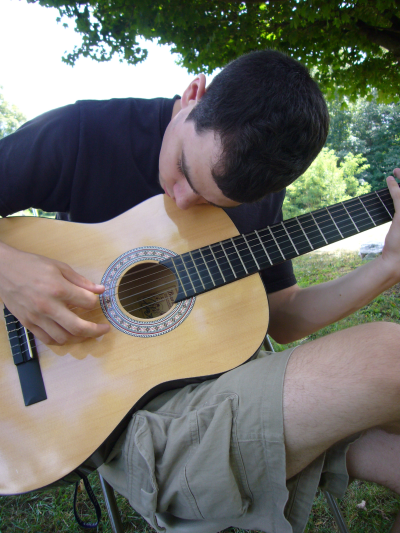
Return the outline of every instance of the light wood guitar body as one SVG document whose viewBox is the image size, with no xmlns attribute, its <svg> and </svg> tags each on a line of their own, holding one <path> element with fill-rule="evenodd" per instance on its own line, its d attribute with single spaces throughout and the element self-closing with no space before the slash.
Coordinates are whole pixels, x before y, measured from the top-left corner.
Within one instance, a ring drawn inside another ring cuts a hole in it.
<svg viewBox="0 0 400 533">
<path fill-rule="evenodd" d="M 114 328 L 102 338 L 64 347 L 46 346 L 37 341 L 40 364 L 48 399 L 26 407 L 23 401 L 17 370 L 12 358 L 6 327 L 0 324 L 0 494 L 16 494 L 44 487 L 67 475 L 93 455 L 132 409 L 148 391 L 159 392 L 159 387 L 176 387 L 183 379 L 216 375 L 238 366 L 250 358 L 262 343 L 268 326 L 268 306 L 265 291 L 259 275 L 253 275 L 239 281 L 199 295 L 189 316 L 176 328 L 165 334 L 148 338 L 131 336 Z M 110 221 L 92 225 L 23 217 L 13 217 L 0 220 L 0 240 L 16 248 L 63 261 L 90 280 L 99 283 L 110 264 L 126 251 L 144 246 L 161 246 L 179 254 L 239 234 L 223 210 L 208 206 L 200 206 L 181 212 L 167 196 L 159 195 Z M 100 307 L 84 316 L 89 320 L 100 322 L 108 321 Z"/>
</svg>

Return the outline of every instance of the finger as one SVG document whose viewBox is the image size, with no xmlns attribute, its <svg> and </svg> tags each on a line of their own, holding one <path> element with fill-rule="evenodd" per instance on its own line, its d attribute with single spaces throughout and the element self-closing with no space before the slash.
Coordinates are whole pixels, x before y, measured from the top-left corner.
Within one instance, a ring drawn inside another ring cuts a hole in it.
<svg viewBox="0 0 400 533">
<path fill-rule="evenodd" d="M 99 305 L 98 293 L 103 292 L 104 286 L 97 286 L 85 278 L 84 278 L 72 270 L 73 274 L 67 277 L 63 274 L 67 271 L 62 271 L 62 277 L 58 278 L 63 282 L 57 284 L 55 289 L 52 294 L 72 309 L 78 307 L 89 310 L 93 309 Z M 89 288 L 83 288 L 82 286 L 75 283 L 81 281 L 80 277 L 93 287 L 96 291 L 95 293 Z M 96 287 L 102 287 L 102 290 L 97 290 Z M 68 274 L 72 274 L 69 271 Z"/>
<path fill-rule="evenodd" d="M 47 332 L 37 325 L 32 324 L 28 326 L 25 326 L 32 334 L 44 344 L 47 345 L 58 345 L 57 341 L 50 336 Z"/>
<path fill-rule="evenodd" d="M 40 326 L 32 324 L 28 329 L 42 342 L 47 345 L 57 345 L 61 346 L 67 344 L 73 344 L 80 343 L 87 339 L 101 336 L 108 332 L 111 327 L 107 324 L 101 324 L 99 325 L 87 322 L 83 325 L 76 327 L 72 326 L 75 331 L 83 331 L 89 334 L 80 335 L 76 335 L 72 333 L 52 320 L 43 320 Z"/>
<path fill-rule="evenodd" d="M 88 310 L 92 310 L 99 306 L 99 300 L 97 295 L 90 291 L 85 289 L 80 288 L 75 285 L 70 284 L 69 290 L 65 292 L 65 294 L 61 299 L 72 309 L 79 307 Z"/>
<path fill-rule="evenodd" d="M 106 323 L 99 324 L 82 319 L 77 315 L 66 308 L 56 317 L 54 317 L 58 325 L 59 325 L 74 338 L 96 338 L 105 334 L 110 330 L 110 325 Z M 51 335 L 53 338 L 53 334 L 49 332 Z"/>
<path fill-rule="evenodd" d="M 105 288 L 104 285 L 94 283 L 83 276 L 79 274 L 68 265 L 63 263 L 59 263 L 59 267 L 65 279 L 66 279 L 75 285 L 96 294 L 100 294 L 104 292 Z"/>
<path fill-rule="evenodd" d="M 386 181 L 387 181 L 388 188 L 394 203 L 395 211 L 400 214 L 400 189 L 398 184 L 394 176 L 389 176 Z M 400 172 L 399 168 L 394 170 L 399 171 L 399 178 L 400 176 Z M 395 173 L 394 171 L 394 174 L 398 174 L 397 172 Z"/>
</svg>

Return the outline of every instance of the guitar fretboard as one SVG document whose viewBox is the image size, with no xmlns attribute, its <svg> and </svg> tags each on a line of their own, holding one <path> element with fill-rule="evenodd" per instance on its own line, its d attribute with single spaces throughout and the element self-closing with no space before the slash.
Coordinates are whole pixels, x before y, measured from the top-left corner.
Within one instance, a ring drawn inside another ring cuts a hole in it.
<svg viewBox="0 0 400 533">
<path fill-rule="evenodd" d="M 203 247 L 166 260 L 162 263 L 173 271 L 179 282 L 179 291 L 176 302 L 191 297 L 245 277 L 282 262 L 296 257 L 380 225 L 390 221 L 394 214 L 394 206 L 388 189 L 382 189 L 322 209 L 289 219 L 284 222 Z"/>
</svg>

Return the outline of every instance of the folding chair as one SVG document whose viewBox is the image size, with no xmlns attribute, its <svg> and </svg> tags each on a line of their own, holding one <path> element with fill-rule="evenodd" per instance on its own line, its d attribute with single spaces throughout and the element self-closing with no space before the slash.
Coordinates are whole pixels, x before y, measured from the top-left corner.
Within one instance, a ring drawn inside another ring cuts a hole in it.
<svg viewBox="0 0 400 533">
<path fill-rule="evenodd" d="M 124 529 L 121 520 L 113 488 L 108 483 L 99 473 L 100 482 L 103 493 L 110 522 L 113 533 L 123 533 Z M 340 533 L 349 533 L 349 532 L 336 500 L 329 492 L 323 491 L 324 495 L 326 499 Z M 266 335 L 264 342 L 264 347 L 266 350 L 275 352 L 268 335 Z"/>
</svg>

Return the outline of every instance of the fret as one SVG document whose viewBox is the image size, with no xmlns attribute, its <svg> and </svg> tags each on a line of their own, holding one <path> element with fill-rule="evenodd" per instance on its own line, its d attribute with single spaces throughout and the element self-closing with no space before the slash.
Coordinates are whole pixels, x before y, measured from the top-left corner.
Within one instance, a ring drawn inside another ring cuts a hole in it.
<svg viewBox="0 0 400 533">
<path fill-rule="evenodd" d="M 239 266 L 240 270 L 243 268 L 246 274 L 251 274 L 258 271 L 257 261 L 256 261 L 253 253 L 249 253 L 249 248 L 248 243 L 246 243 L 244 235 L 240 235 L 230 239 L 234 246 L 239 258 L 240 262 Z M 239 276 L 241 275 L 239 270 Z"/>
<path fill-rule="evenodd" d="M 171 258 L 172 266 L 173 264 L 173 269 L 177 275 L 180 288 L 182 288 L 186 297 L 187 297 L 187 294 L 185 288 L 183 284 L 179 273 L 173 258 Z"/>
<path fill-rule="evenodd" d="M 254 272 L 258 272 L 263 269 L 272 264 L 271 259 L 267 253 L 263 243 L 259 235 L 256 234 L 256 231 L 242 236 L 246 239 L 246 245 L 251 249 L 251 254 L 249 255 L 246 250 L 247 258 L 247 267 L 249 271 Z"/>
<path fill-rule="evenodd" d="M 195 295 L 195 289 L 191 281 L 190 277 L 188 277 L 186 269 L 183 264 L 181 256 L 175 256 L 170 258 L 173 264 L 175 272 L 177 276 L 179 283 L 180 287 L 182 288 L 186 298 Z"/>
<path fill-rule="evenodd" d="M 360 198 L 355 198 L 344 202 L 349 214 L 352 218 L 357 228 L 358 232 L 367 230 L 372 228 L 376 226 L 375 222 L 370 215 L 364 204 L 360 204 Z"/>
<path fill-rule="evenodd" d="M 320 230 L 320 229 L 316 223 L 314 218 L 311 213 L 307 213 L 298 217 L 301 226 L 307 236 L 307 240 L 308 240 L 313 250 L 317 249 L 323 246 L 325 246 L 326 242 Z"/>
<path fill-rule="evenodd" d="M 394 208 L 393 202 L 387 190 L 377 191 L 278 223 L 271 227 L 264 228 L 245 235 L 241 235 L 177 256 L 172 257 L 161 263 L 168 267 L 176 276 L 179 286 L 177 301 L 199 294 L 244 277 L 265 268 L 293 258 L 386 222 L 393 218 Z"/>
<path fill-rule="evenodd" d="M 206 263 L 209 270 L 215 283 L 215 286 L 219 286 L 225 283 L 223 276 L 221 274 L 219 266 L 215 258 L 212 250 L 210 245 L 202 248 L 203 252 L 203 258 Z"/>
<path fill-rule="evenodd" d="M 237 278 L 237 276 L 229 259 L 228 255 L 222 242 L 221 243 L 221 247 L 226 258 L 230 268 L 235 278 Z"/>
<path fill-rule="evenodd" d="M 325 237 L 320 227 L 315 219 L 315 218 L 312 212 L 310 212 L 311 217 L 312 217 L 315 224 L 316 224 L 317 228 L 326 244 L 328 244 L 328 242 Z"/>
<path fill-rule="evenodd" d="M 322 208 L 314 213 L 314 218 L 318 225 L 321 232 L 325 239 L 328 244 L 334 243 L 343 238 L 343 236 L 340 231 L 331 213 L 328 208 Z"/>
<path fill-rule="evenodd" d="M 197 271 L 202 282 L 203 286 L 205 290 L 209 290 L 215 287 L 215 283 L 211 275 L 210 271 L 206 262 L 205 262 L 200 249 L 190 252 Z"/>
<path fill-rule="evenodd" d="M 369 212 L 366 208 L 360 196 L 359 198 L 358 198 L 362 206 L 370 219 L 375 227 L 376 227 L 376 223 L 375 222 L 371 216 Z"/>
<path fill-rule="evenodd" d="M 344 239 L 344 237 L 337 224 L 336 223 L 335 219 L 333 218 L 331 213 L 330 212 L 328 207 L 327 206 L 326 210 L 328 213 L 337 230 L 340 235 L 341 238 Z"/>
<path fill-rule="evenodd" d="M 202 251 L 201 252 L 201 248 L 199 248 L 199 251 L 201 255 L 202 261 L 203 259 L 205 266 L 206 264 L 207 270 L 207 271 L 210 275 L 210 277 L 214 285 L 214 287 L 216 286 L 215 279 L 214 279 L 211 271 L 208 265 L 207 261 L 206 261 Z"/>
<path fill-rule="evenodd" d="M 281 252 L 279 246 L 275 243 L 275 239 L 272 237 L 271 239 L 271 233 L 272 235 L 271 229 L 268 227 L 258 231 L 259 235 L 264 246 L 268 253 L 268 256 L 272 264 L 277 264 L 283 261 Z"/>
<path fill-rule="evenodd" d="M 189 252 L 191 260 L 195 268 L 197 275 L 198 279 L 199 279 L 204 290 L 206 290 L 206 288 L 204 284 L 201 276 L 198 269 L 193 256 L 192 252 Z"/>
<path fill-rule="evenodd" d="M 236 280 L 237 276 L 224 247 L 223 242 L 218 243 L 213 245 L 214 254 L 220 266 L 225 278 L 226 282 L 230 282 Z"/>
<path fill-rule="evenodd" d="M 346 209 L 346 205 L 342 202 L 341 203 L 342 205 L 346 211 L 349 217 L 358 233 L 359 233 L 359 230 L 356 225 L 347 208 Z"/>
<path fill-rule="evenodd" d="M 297 216 L 295 218 L 303 233 L 312 251 L 314 248 L 307 235 L 305 232 L 301 223 Z"/>
<path fill-rule="evenodd" d="M 300 255 L 290 235 L 287 230 L 285 225 L 284 224 L 282 220 L 281 223 L 281 224 L 286 233 L 286 234 L 290 241 L 297 255 Z"/>
<path fill-rule="evenodd" d="M 389 210 L 388 209 L 385 204 L 382 200 L 377 191 L 375 191 L 375 193 L 381 203 L 386 211 L 389 215 L 392 220 L 393 218 L 393 217 Z"/>
<path fill-rule="evenodd" d="M 226 239 L 223 243 L 224 249 L 229 259 L 230 266 L 231 266 L 235 275 L 239 279 L 243 277 L 248 273 L 241 257 L 235 243 L 240 244 L 237 239 L 242 237 L 240 236 L 238 237 L 235 237 L 235 242 L 230 239 Z"/>
<path fill-rule="evenodd" d="M 271 227 L 268 227 L 269 231 L 275 243 L 278 248 L 281 255 L 284 260 L 286 260 L 286 259 L 276 239 L 271 229 Z"/>
<path fill-rule="evenodd" d="M 286 240 L 285 252 L 285 256 L 288 257 L 288 253 L 293 258 L 297 257 L 303 253 L 307 253 L 312 249 L 310 246 L 306 237 L 302 231 L 297 220 L 295 218 L 284 221 L 284 226 L 285 232 L 284 236 Z"/>
<path fill-rule="evenodd" d="M 247 239 L 245 235 L 243 235 L 243 237 L 250 252 L 256 264 L 258 270 L 262 270 L 261 269 L 254 254 L 253 255 L 253 251 L 249 244 Z"/>
<path fill-rule="evenodd" d="M 181 260 L 186 272 L 187 277 L 188 277 L 193 288 L 195 293 L 202 292 L 203 285 L 198 275 L 192 260 L 190 254 L 186 253 L 180 256 Z"/>
<path fill-rule="evenodd" d="M 273 226 L 272 225 L 270 229 L 274 237 L 276 242 L 280 246 L 280 251 L 284 256 L 286 261 L 287 260 L 297 257 L 299 254 L 296 248 L 295 242 L 290 233 L 289 235 L 288 228 L 289 226 L 285 223 L 280 222 L 280 223 Z M 297 237 L 294 232 L 293 237 Z"/>
<path fill-rule="evenodd" d="M 347 211 L 342 204 L 336 204 L 327 208 L 334 219 L 339 232 L 345 238 L 346 238 L 355 234 L 354 225 L 349 216 Z"/>
<path fill-rule="evenodd" d="M 246 273 L 247 275 L 248 273 L 248 271 L 242 259 L 241 255 L 240 255 L 235 243 L 232 237 L 231 239 L 230 239 L 240 260 L 241 263 Z"/>
<path fill-rule="evenodd" d="M 203 292 L 204 286 L 200 277 L 197 270 L 196 266 L 193 261 L 191 253 L 190 252 L 181 255 L 183 265 L 185 268 L 188 276 L 194 289 L 195 293 Z"/>
<path fill-rule="evenodd" d="M 374 225 L 374 226 L 378 226 L 384 222 L 388 220 L 388 215 L 384 205 L 380 201 L 379 196 L 378 199 L 374 193 L 371 193 L 360 198 L 367 212 L 368 216 Z"/>
<path fill-rule="evenodd" d="M 216 265 L 217 265 L 219 272 L 220 273 L 222 278 L 224 281 L 225 284 L 226 280 L 227 279 L 225 279 L 216 257 L 215 256 L 213 248 L 212 250 L 213 245 L 209 246 L 209 247 L 213 256 Z"/>
<path fill-rule="evenodd" d="M 271 266 L 273 264 L 267 251 L 265 247 L 257 230 L 255 230 L 255 234 L 256 234 L 259 240 L 263 250 Z"/>
</svg>

